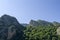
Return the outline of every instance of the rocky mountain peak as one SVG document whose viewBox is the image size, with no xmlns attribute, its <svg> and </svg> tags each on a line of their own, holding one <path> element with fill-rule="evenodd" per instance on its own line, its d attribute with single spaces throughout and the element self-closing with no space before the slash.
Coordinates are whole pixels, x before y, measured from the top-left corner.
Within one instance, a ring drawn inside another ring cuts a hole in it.
<svg viewBox="0 0 60 40">
<path fill-rule="evenodd" d="M 0 17 L 0 40 L 20 40 L 18 39 L 24 40 L 22 39 L 23 31 L 24 27 L 20 24 L 19 23 L 16 18 L 8 15 L 2 15 L 4 16 Z"/>
<path fill-rule="evenodd" d="M 1 19 L 0 22 L 2 20 L 3 21 L 5 25 L 11 25 L 12 23 L 15 24 L 19 24 L 16 18 L 5 14 L 6 15 L 3 15 L 0 19 Z"/>
</svg>

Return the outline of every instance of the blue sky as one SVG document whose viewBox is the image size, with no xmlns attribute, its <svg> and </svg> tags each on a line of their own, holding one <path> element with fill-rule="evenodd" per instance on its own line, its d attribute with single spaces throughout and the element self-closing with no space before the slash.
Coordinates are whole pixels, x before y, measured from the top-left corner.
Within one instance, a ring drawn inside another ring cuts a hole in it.
<svg viewBox="0 0 60 40">
<path fill-rule="evenodd" d="M 32 19 L 35 20 L 42 19 L 40 20 L 52 21 L 50 22 L 55 21 L 60 22 L 60 0 L 0 0 L 0 16 L 4 15 L 5 14 L 6 14 L 16 17 L 20 23 L 30 23 L 28 22 Z"/>
</svg>

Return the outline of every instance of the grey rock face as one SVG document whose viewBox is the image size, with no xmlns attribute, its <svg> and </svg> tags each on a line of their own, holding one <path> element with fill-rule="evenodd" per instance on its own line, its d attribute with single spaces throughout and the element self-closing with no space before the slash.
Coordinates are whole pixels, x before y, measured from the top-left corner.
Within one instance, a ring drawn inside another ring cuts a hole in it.
<svg viewBox="0 0 60 40">
<path fill-rule="evenodd" d="M 45 20 L 40 20 L 34 21 L 36 20 L 31 20 L 29 24 L 30 25 L 35 27 L 36 26 L 51 26 L 49 25 L 53 26 L 54 25 L 50 22 L 44 21 Z"/>
<path fill-rule="evenodd" d="M 18 23 L 17 19 L 8 15 L 2 15 L 4 16 L 0 17 L 0 39 L 3 40 L 23 40 L 23 29 L 24 27 L 20 24 Z"/>
<path fill-rule="evenodd" d="M 38 26 L 39 26 L 39 23 L 37 21 L 31 20 L 29 24 L 31 26 L 35 26 L 33 27 Z"/>
<path fill-rule="evenodd" d="M 60 35 L 60 27 L 58 27 L 57 30 L 57 35 Z"/>
</svg>

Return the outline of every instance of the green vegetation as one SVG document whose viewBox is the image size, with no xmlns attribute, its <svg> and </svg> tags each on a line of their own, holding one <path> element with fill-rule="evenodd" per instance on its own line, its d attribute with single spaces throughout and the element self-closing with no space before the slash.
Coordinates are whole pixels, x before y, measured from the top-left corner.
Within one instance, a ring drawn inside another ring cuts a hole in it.
<svg viewBox="0 0 60 40">
<path fill-rule="evenodd" d="M 25 28 L 24 32 L 25 36 L 25 40 L 60 40 L 60 36 L 58 36 L 56 31 L 57 29 L 57 27 L 48 26 L 47 28 L 47 26 L 45 27 L 42 26 L 36 27 L 29 26 Z"/>
<path fill-rule="evenodd" d="M 0 19 L 0 40 L 60 40 L 60 30 L 59 32 L 60 28 L 59 25 L 60 27 L 60 23 L 53 21 L 55 22 L 48 22 L 43 20 L 39 20 L 37 21 L 31 20 L 29 24 L 18 24 L 20 23 L 16 20 L 17 19 L 8 15 L 3 15 Z M 58 29 L 58 30 L 57 31 L 57 29 Z"/>
<path fill-rule="evenodd" d="M 50 22 L 42 20 L 36 20 L 38 21 L 33 20 L 32 19 L 27 27 L 26 26 L 24 31 L 25 39 L 26 40 L 60 40 L 60 35 L 57 35 L 57 29 L 60 25 L 60 23 L 53 21 L 55 22 Z M 59 31 L 58 33 L 60 33 Z"/>
</svg>

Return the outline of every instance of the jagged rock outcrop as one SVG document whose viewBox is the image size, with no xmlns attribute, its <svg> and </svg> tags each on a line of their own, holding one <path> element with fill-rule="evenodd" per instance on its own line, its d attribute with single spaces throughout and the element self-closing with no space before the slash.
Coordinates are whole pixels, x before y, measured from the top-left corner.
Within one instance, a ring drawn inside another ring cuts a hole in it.
<svg viewBox="0 0 60 40">
<path fill-rule="evenodd" d="M 38 26 L 55 26 L 50 22 L 48 22 L 43 20 L 39 20 L 35 21 L 36 20 L 31 20 L 29 24 L 31 26 L 35 26 L 33 27 Z"/>
<path fill-rule="evenodd" d="M 0 40 L 23 40 L 23 33 L 24 35 L 23 31 L 24 27 L 20 24 L 19 23 L 16 18 L 12 17 L 8 15 L 2 15 L 4 16 L 0 17 Z"/>
<path fill-rule="evenodd" d="M 31 20 L 29 24 L 31 26 L 37 26 L 35 27 L 39 26 L 39 23 L 37 21 Z"/>
</svg>

